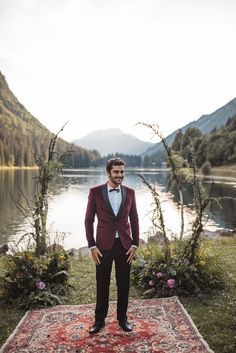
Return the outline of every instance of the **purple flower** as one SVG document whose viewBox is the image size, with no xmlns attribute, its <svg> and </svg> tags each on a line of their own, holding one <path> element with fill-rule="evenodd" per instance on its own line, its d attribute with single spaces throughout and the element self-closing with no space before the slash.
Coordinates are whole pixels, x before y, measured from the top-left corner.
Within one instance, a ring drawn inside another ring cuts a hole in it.
<svg viewBox="0 0 236 353">
<path fill-rule="evenodd" d="M 46 289 L 45 288 L 46 286 L 44 282 L 40 280 L 39 279 L 36 283 L 36 287 L 40 290 Z"/>
<path fill-rule="evenodd" d="M 167 282 L 168 287 L 170 288 L 174 288 L 175 284 L 175 280 L 173 279 L 168 279 Z"/>
<path fill-rule="evenodd" d="M 155 282 L 152 280 L 149 281 L 149 286 L 151 287 L 155 285 Z"/>
<path fill-rule="evenodd" d="M 160 278 L 164 276 L 164 273 L 160 272 L 159 272 L 156 274 L 157 278 Z"/>
</svg>

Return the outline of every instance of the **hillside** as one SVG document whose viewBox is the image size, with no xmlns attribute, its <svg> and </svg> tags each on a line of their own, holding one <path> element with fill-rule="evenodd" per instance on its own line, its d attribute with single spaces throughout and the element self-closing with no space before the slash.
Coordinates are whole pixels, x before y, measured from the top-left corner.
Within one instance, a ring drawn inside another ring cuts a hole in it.
<svg viewBox="0 0 236 353">
<path fill-rule="evenodd" d="M 198 128 L 188 128 L 183 134 L 180 130 L 176 135 L 171 147 L 171 149 L 181 155 L 185 161 L 187 161 L 191 166 L 192 160 L 192 147 L 194 150 L 195 162 L 197 167 L 199 168 L 203 166 L 206 174 L 210 172 L 210 167 L 214 166 L 233 165 L 236 161 L 236 116 L 229 118 L 225 126 L 214 130 L 207 134 L 203 134 Z"/>
<path fill-rule="evenodd" d="M 148 148 L 154 145 L 153 143 L 145 142 L 141 140 L 130 134 L 123 133 L 121 129 L 117 128 L 108 128 L 110 129 L 98 130 L 93 132 L 80 139 L 74 141 L 75 144 L 89 149 L 94 149 L 98 150 L 101 155 L 107 155 L 111 153 L 120 153 L 134 155 L 139 155 L 145 151 Z"/>
<path fill-rule="evenodd" d="M 166 140 L 169 146 L 171 145 L 174 140 L 176 134 L 180 129 L 184 133 L 189 127 L 193 128 L 194 127 L 198 128 L 202 133 L 206 134 L 210 133 L 213 129 L 218 128 L 224 127 L 230 117 L 236 116 L 236 97 L 234 99 L 230 101 L 225 105 L 214 112 L 210 114 L 201 116 L 198 120 L 192 122 L 184 126 L 175 131 L 171 134 L 166 137 Z M 152 147 L 146 150 L 141 156 L 150 156 L 154 154 L 158 154 L 163 155 L 164 148 L 162 142 L 156 144 Z"/>
<path fill-rule="evenodd" d="M 0 166 L 31 166 L 35 165 L 35 160 L 47 150 L 48 143 L 52 135 L 52 133 L 20 103 L 16 97 L 11 91 L 2 73 L 0 71 Z M 82 148 L 76 147 L 73 155 L 73 159 L 68 162 L 72 167 L 85 166 L 90 166 L 90 160 L 98 159 L 99 153 L 88 151 Z M 58 139 L 57 146 L 57 151 L 60 152 L 68 150 L 71 150 L 71 144 L 61 139 Z"/>
</svg>

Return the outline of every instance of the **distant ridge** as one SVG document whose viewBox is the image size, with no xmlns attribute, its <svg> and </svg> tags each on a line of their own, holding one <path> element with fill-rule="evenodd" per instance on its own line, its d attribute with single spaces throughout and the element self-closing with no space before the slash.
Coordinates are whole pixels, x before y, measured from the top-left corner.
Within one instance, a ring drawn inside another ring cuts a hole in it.
<svg viewBox="0 0 236 353">
<path fill-rule="evenodd" d="M 73 143 L 84 148 L 91 149 L 96 149 L 102 156 L 112 153 L 134 154 L 139 155 L 143 153 L 147 149 L 155 144 L 140 140 L 133 135 L 124 133 L 121 129 L 117 128 L 109 128 L 102 130 L 98 130 L 91 133 L 80 139 L 73 141 Z"/>
<path fill-rule="evenodd" d="M 207 115 L 203 115 L 197 120 L 193 121 L 186 125 L 176 130 L 165 138 L 167 142 L 170 146 L 174 140 L 176 133 L 180 130 L 184 133 L 190 126 L 191 128 L 195 127 L 199 129 L 202 133 L 207 134 L 211 132 L 215 128 L 220 128 L 225 126 L 229 118 L 236 115 L 236 97 L 222 107 L 218 109 L 212 113 Z M 147 155 L 152 155 L 158 153 L 162 153 L 164 150 L 163 143 L 159 142 L 152 147 L 147 149 L 142 155 L 143 157 Z"/>
</svg>

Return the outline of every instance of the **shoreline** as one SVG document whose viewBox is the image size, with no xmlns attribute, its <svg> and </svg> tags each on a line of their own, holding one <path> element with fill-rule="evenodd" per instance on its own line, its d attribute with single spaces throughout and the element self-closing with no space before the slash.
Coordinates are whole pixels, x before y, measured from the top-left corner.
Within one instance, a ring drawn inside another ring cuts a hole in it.
<svg viewBox="0 0 236 353">
<path fill-rule="evenodd" d="M 228 176 L 224 175 L 209 174 L 205 175 L 201 174 L 197 174 L 198 177 L 202 179 L 206 179 L 214 181 L 215 180 L 226 181 L 231 182 L 229 181 L 234 182 L 236 182 L 236 174 L 235 172 L 233 176 L 226 175 Z"/>
<path fill-rule="evenodd" d="M 38 169 L 38 166 L 0 166 L 0 170 L 34 170 Z"/>
<path fill-rule="evenodd" d="M 212 231 L 207 230 L 203 231 L 201 236 L 203 241 L 204 240 L 218 240 L 228 238 L 236 237 L 236 230 L 234 229 L 229 229 L 225 228 L 224 230 L 223 228 L 218 230 Z M 73 256 L 88 256 L 90 255 L 90 251 L 89 247 L 85 245 L 79 248 L 76 248 L 64 249 L 68 252 Z M 145 239 L 140 238 L 140 243 L 139 247 L 147 246 L 148 242 L 149 241 L 143 240 Z M 156 244 L 157 246 L 159 240 L 157 235 L 156 240 Z"/>
<path fill-rule="evenodd" d="M 231 238 L 236 237 L 236 229 L 229 229 L 225 228 L 225 229 L 221 228 L 221 229 L 213 231 L 205 230 L 202 232 L 201 237 L 202 240 L 218 240 L 227 239 Z M 83 257 L 90 256 L 91 253 L 89 248 L 87 245 L 76 248 L 72 247 L 67 249 L 62 244 L 58 243 L 56 243 L 55 250 L 59 245 L 60 249 L 62 246 L 67 253 L 73 257 L 78 257 L 82 256 Z M 5 246 L 8 246 L 8 242 L 0 244 L 0 254 L 6 254 L 9 249 L 10 248 L 4 249 Z M 153 237 L 152 242 L 157 245 L 161 245 L 162 240 L 159 235 L 157 235 Z M 140 239 L 140 243 L 139 247 L 141 248 L 147 246 L 149 242 L 141 238 Z"/>
<path fill-rule="evenodd" d="M 235 174 L 236 176 L 236 164 L 231 164 L 227 165 L 215 166 L 211 167 L 211 174 L 209 175 L 214 175 L 214 174 L 219 172 L 229 174 Z M 168 171 L 172 168 L 168 167 L 144 167 L 146 168 L 138 167 L 127 167 L 129 171 L 130 170 L 136 170 L 143 171 L 141 170 L 161 171 Z M 37 165 L 33 166 L 14 166 L 0 165 L 0 169 L 37 169 L 38 167 Z M 91 169 L 104 169 L 101 167 L 87 167 L 85 168 L 63 168 L 66 170 L 71 170 L 76 169 L 74 170 L 86 169 L 90 170 Z"/>
</svg>

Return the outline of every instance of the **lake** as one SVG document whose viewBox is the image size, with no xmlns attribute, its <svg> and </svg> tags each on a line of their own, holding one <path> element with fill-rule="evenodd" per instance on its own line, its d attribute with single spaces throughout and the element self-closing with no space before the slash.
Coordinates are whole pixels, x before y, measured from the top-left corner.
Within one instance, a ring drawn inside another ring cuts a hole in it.
<svg viewBox="0 0 236 353">
<path fill-rule="evenodd" d="M 65 234 L 64 245 L 66 249 L 75 248 L 79 248 L 87 245 L 85 236 L 84 225 L 84 219 L 88 195 L 90 187 L 105 183 L 107 179 L 104 170 L 92 169 L 79 169 L 73 170 L 64 170 L 62 177 L 52 184 L 49 195 L 48 230 L 52 239 L 56 238 L 60 234 Z M 18 199 L 21 191 L 33 206 L 34 195 L 35 191 L 35 180 L 34 178 L 37 174 L 37 170 L 21 169 L 9 170 L 0 170 L 0 244 L 19 239 L 26 232 L 31 230 L 29 223 L 14 204 L 13 199 Z M 140 221 L 141 237 L 146 240 L 151 228 L 152 197 L 148 189 L 143 183 L 137 173 L 141 174 L 150 182 L 155 184 L 162 201 L 162 207 L 166 226 L 169 230 L 169 234 L 173 233 L 177 234 L 180 230 L 179 210 L 176 195 L 166 191 L 166 179 L 168 175 L 168 171 L 164 170 L 157 170 L 143 169 L 131 172 L 127 169 L 123 184 L 135 189 L 136 193 L 137 204 Z M 220 229 L 236 229 L 236 180 L 232 179 L 224 180 L 219 177 L 214 179 L 213 197 L 226 197 L 220 203 L 221 207 L 215 203 L 211 209 L 210 217 L 204 228 L 210 232 L 213 232 Z M 193 217 L 191 207 L 185 207 L 185 218 L 186 230 L 190 228 Z M 192 204 L 192 191 L 190 187 L 186 185 L 184 196 L 185 204 Z M 209 189 L 211 181 L 204 178 L 204 185 Z M 24 198 L 21 198 L 21 204 L 26 205 Z M 231 200 L 232 196 L 235 200 Z"/>
</svg>

